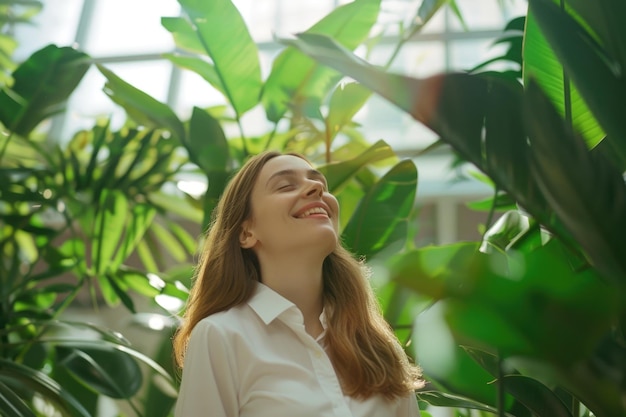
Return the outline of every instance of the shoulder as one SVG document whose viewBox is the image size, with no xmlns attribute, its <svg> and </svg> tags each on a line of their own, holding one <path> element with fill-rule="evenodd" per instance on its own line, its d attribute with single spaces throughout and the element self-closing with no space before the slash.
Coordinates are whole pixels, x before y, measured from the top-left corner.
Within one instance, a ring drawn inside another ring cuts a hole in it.
<svg viewBox="0 0 626 417">
<path fill-rule="evenodd" d="M 199 321 L 194 327 L 191 333 L 192 339 L 194 335 L 213 336 L 233 336 L 239 334 L 245 334 L 246 330 L 252 325 L 254 325 L 255 317 L 249 306 L 244 303 L 224 311 L 212 314 Z"/>
</svg>

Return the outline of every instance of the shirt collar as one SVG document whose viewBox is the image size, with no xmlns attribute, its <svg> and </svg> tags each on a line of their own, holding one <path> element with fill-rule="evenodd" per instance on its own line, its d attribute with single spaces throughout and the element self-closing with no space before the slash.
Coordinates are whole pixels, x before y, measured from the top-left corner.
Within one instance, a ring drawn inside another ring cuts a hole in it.
<svg viewBox="0 0 626 417">
<path fill-rule="evenodd" d="M 267 286 L 261 283 L 257 283 L 254 293 L 247 303 L 266 325 L 270 323 L 284 312 L 293 307 L 297 307 L 293 303 L 282 296 Z"/>
<path fill-rule="evenodd" d="M 303 322 L 302 314 L 296 305 L 263 283 L 257 282 L 252 297 L 246 302 L 267 326 L 274 320 L 290 309 L 297 315 L 300 322 Z M 325 310 L 325 306 L 320 316 L 320 321 L 324 330 L 326 330 L 327 324 Z"/>
</svg>

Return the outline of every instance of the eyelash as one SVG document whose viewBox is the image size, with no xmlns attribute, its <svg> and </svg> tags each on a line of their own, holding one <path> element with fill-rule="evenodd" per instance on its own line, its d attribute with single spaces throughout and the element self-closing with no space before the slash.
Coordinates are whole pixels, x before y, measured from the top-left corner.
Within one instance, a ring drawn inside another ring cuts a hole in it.
<svg viewBox="0 0 626 417">
<path fill-rule="evenodd" d="M 287 184 L 283 184 L 278 186 L 277 190 L 282 191 L 286 191 L 294 187 L 294 185 L 293 183 L 289 183 Z M 324 192 L 328 192 L 328 188 L 326 184 L 320 181 L 320 185 L 321 184 L 324 191 Z"/>
</svg>

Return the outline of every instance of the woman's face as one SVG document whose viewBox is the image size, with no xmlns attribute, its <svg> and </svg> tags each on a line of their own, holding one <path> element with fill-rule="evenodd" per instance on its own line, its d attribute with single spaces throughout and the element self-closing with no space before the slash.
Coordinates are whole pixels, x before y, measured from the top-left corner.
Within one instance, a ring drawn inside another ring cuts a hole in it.
<svg viewBox="0 0 626 417">
<path fill-rule="evenodd" d="M 253 248 L 258 255 L 287 254 L 299 249 L 304 249 L 325 257 L 333 251 L 338 243 L 338 225 L 339 209 L 337 199 L 327 191 L 326 179 L 305 160 L 296 156 L 282 155 L 269 160 L 262 169 L 253 188 L 251 198 L 252 217 L 244 223 L 241 241 L 242 247 Z"/>
</svg>

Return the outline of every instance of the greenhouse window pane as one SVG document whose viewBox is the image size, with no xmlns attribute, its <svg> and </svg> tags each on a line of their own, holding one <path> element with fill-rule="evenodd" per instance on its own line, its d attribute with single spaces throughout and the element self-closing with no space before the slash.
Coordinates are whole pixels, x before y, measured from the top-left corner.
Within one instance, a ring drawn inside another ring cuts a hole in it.
<svg viewBox="0 0 626 417">
<path fill-rule="evenodd" d="M 450 43 L 450 66 L 452 70 L 469 70 L 493 56 L 498 52 L 502 52 L 502 44 L 499 49 L 493 45 L 493 39 L 464 39 L 462 40 L 457 40 Z"/>
<path fill-rule="evenodd" d="M 244 20 L 253 39 L 257 42 L 267 42 L 272 41 L 274 32 L 276 31 L 277 15 L 277 6 L 275 0 L 235 0 L 234 3 L 240 12 Z"/>
<path fill-rule="evenodd" d="M 314 2 L 305 2 L 289 0 L 279 0 L 278 20 L 279 26 L 276 31 L 280 35 L 288 35 L 304 31 L 308 29 L 314 24 L 332 11 L 334 7 L 334 0 L 318 0 Z"/>
<path fill-rule="evenodd" d="M 176 16 L 180 14 L 180 6 L 176 0 L 100 0 L 96 3 L 84 50 L 93 56 L 127 55 L 157 53 L 173 49 L 174 43 L 171 35 L 161 24 L 161 18 L 165 16 Z"/>
<path fill-rule="evenodd" d="M 466 25 L 469 30 L 495 30 L 504 28 L 506 21 L 503 8 L 498 0 L 457 0 L 457 4 Z M 450 29 L 454 31 L 463 31 L 465 30 L 457 18 L 454 16 L 450 18 Z"/>
<path fill-rule="evenodd" d="M 191 116 L 191 111 L 194 106 L 201 107 L 207 107 L 226 104 L 227 102 L 223 94 L 210 85 L 207 81 L 194 72 L 186 70 L 182 70 L 181 76 L 174 107 L 177 113 L 181 118 L 185 119 Z"/>
<path fill-rule="evenodd" d="M 21 24 L 16 26 L 15 37 L 19 42 L 19 46 L 15 52 L 14 57 L 17 61 L 22 61 L 36 51 L 51 43 L 60 46 L 68 46 L 72 45 L 75 39 L 79 19 L 83 4 L 83 0 L 47 0 L 43 2 L 43 10 L 32 19 L 32 24 L 27 25 Z"/>
<path fill-rule="evenodd" d="M 391 67 L 392 70 L 416 77 L 427 77 L 444 71 L 446 67 L 445 56 L 445 46 L 443 42 L 437 41 L 423 41 L 409 43 L 405 45 Z"/>
</svg>

